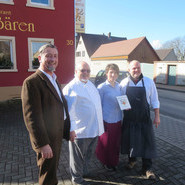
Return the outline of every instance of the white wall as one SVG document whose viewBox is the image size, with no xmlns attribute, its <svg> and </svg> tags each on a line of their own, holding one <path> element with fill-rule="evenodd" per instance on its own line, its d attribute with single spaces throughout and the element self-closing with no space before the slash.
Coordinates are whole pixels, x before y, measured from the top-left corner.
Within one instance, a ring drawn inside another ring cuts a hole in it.
<svg viewBox="0 0 185 185">
<path fill-rule="evenodd" d="M 153 79 L 154 75 L 154 64 L 145 63 L 141 63 L 141 70 L 143 75 L 152 79 Z"/>
<path fill-rule="evenodd" d="M 175 61 L 176 62 L 157 63 L 156 66 L 156 83 L 166 84 L 166 80 L 165 78 L 168 72 L 168 66 L 171 65 L 176 65 L 176 85 L 185 85 L 185 62 L 181 62 Z"/>
<path fill-rule="evenodd" d="M 177 80 L 177 84 L 180 85 L 185 85 L 185 63 L 179 63 L 177 67 L 177 75 L 178 73 Z"/>
<path fill-rule="evenodd" d="M 76 57 L 76 54 L 75 57 L 75 67 L 79 62 L 84 61 L 88 63 L 90 66 L 91 61 L 87 52 L 85 45 L 83 41 L 82 36 L 80 36 L 79 42 L 81 42 L 81 44 L 78 44 L 78 45 L 76 49 L 76 53 L 79 52 L 81 52 L 81 56 L 80 57 Z M 82 51 L 85 51 L 85 55 L 83 58 L 82 55 Z"/>
<path fill-rule="evenodd" d="M 105 70 L 106 66 L 111 63 L 113 63 L 117 64 L 121 72 L 122 71 L 127 71 L 127 60 L 98 60 L 94 61 L 91 61 L 91 75 L 92 77 L 96 76 L 97 73 L 101 70 Z"/>
<path fill-rule="evenodd" d="M 156 71 L 157 72 L 156 75 L 156 83 L 166 84 L 165 83 L 165 78 L 167 71 L 167 65 L 163 63 L 157 63 L 156 68 L 157 68 Z"/>
</svg>

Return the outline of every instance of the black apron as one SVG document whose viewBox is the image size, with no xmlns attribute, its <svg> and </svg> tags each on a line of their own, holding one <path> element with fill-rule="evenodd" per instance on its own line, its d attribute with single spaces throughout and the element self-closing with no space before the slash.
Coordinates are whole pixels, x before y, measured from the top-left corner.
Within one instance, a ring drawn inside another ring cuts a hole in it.
<svg viewBox="0 0 185 185">
<path fill-rule="evenodd" d="M 150 117 L 150 109 L 146 96 L 146 92 L 143 79 L 142 78 L 142 82 L 143 86 L 139 87 L 135 87 L 129 86 L 129 82 L 127 85 L 126 92 L 126 94 L 129 100 L 131 106 L 131 110 L 126 110 L 124 111 L 124 115 L 122 127 L 121 151 L 122 154 L 129 154 L 130 158 L 131 157 L 154 158 L 157 157 L 156 152 L 156 148 L 155 144 L 153 126 L 152 121 Z"/>
</svg>

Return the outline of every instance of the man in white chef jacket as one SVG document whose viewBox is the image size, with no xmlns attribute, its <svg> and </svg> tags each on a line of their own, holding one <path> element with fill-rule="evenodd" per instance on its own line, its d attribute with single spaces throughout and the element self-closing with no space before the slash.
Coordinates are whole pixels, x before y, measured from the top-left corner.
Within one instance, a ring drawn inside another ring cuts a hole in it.
<svg viewBox="0 0 185 185">
<path fill-rule="evenodd" d="M 68 104 L 69 111 L 71 122 L 70 139 L 69 143 L 70 163 L 70 171 L 72 178 L 73 184 L 88 184 L 82 177 L 88 173 L 88 164 L 91 157 L 94 153 L 97 142 L 97 137 L 103 134 L 104 130 L 102 114 L 101 100 L 98 92 L 96 88 L 93 83 L 89 81 L 90 75 L 90 69 L 89 65 L 85 62 L 80 62 L 75 71 L 75 78 L 71 81 L 64 87 L 63 92 Z"/>
</svg>

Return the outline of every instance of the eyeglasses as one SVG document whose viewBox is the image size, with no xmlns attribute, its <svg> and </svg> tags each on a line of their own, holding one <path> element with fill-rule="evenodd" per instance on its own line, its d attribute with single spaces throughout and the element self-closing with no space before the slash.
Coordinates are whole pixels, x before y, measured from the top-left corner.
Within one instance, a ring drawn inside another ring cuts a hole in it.
<svg viewBox="0 0 185 185">
<path fill-rule="evenodd" d="M 82 69 L 79 71 L 83 73 L 85 72 L 90 73 L 91 71 L 90 70 Z"/>
</svg>

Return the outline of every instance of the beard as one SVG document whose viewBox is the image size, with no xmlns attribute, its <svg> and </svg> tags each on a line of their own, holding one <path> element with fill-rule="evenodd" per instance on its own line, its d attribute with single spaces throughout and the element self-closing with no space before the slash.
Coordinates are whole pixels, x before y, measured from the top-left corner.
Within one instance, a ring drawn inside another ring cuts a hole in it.
<svg viewBox="0 0 185 185">
<path fill-rule="evenodd" d="M 87 83 L 88 79 L 81 79 L 82 82 Z"/>
<path fill-rule="evenodd" d="M 45 68 L 49 70 L 50 72 L 54 72 L 56 68 L 53 66 L 52 65 L 50 66 L 46 64 L 45 63 Z"/>
<path fill-rule="evenodd" d="M 52 72 L 56 71 L 55 70 L 55 67 L 51 66 L 48 66 L 47 69 Z"/>
</svg>

